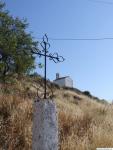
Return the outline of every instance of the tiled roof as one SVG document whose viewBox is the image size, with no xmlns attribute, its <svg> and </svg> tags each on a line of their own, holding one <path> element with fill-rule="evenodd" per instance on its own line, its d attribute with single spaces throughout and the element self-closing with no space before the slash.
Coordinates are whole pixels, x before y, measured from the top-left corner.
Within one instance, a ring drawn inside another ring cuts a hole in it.
<svg viewBox="0 0 113 150">
<path fill-rule="evenodd" d="M 57 79 L 56 79 L 53 81 L 64 79 L 70 77 L 68 76 L 64 76 L 66 77 L 61 77 Z"/>
</svg>

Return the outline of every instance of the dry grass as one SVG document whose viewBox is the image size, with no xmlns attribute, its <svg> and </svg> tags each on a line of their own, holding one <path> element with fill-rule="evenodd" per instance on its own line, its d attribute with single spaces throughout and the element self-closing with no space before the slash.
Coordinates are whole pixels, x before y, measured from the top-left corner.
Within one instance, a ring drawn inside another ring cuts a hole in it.
<svg viewBox="0 0 113 150">
<path fill-rule="evenodd" d="M 95 101 L 83 95 L 79 95 L 82 99 L 78 104 L 72 103 L 73 100 L 69 101 L 65 99 L 65 103 L 63 98 L 62 96 L 62 101 L 57 100 L 58 102 L 58 106 L 60 106 L 59 115 L 60 136 L 60 141 L 61 141 L 60 145 L 60 149 L 63 150 L 94 150 L 98 147 L 113 147 L 113 116 L 112 118 L 113 110 L 113 106 L 109 104 L 102 104 Z M 64 101 L 64 106 L 63 104 Z"/>
<path fill-rule="evenodd" d="M 57 89 L 55 93 L 56 97 L 56 101 L 58 109 L 59 114 L 59 150 L 94 150 L 98 147 L 113 147 L 113 106 L 108 104 L 102 104 L 95 101 L 81 94 L 81 95 L 71 91 L 66 91 L 62 89 L 58 90 Z M 32 99 L 25 95 L 25 96 L 20 95 L 17 96 L 13 94 L 1 94 L 0 97 L 0 150 L 31 150 L 32 148 L 32 114 L 33 110 L 32 109 L 33 99 Z"/>
<path fill-rule="evenodd" d="M 0 150 L 6 149 L 9 150 L 22 150 L 26 149 L 30 150 L 31 148 L 32 130 L 31 132 L 32 124 L 32 101 L 28 99 L 23 99 L 20 97 L 13 96 L 7 95 L 8 96 L 3 95 L 1 96 L 0 97 Z"/>
</svg>

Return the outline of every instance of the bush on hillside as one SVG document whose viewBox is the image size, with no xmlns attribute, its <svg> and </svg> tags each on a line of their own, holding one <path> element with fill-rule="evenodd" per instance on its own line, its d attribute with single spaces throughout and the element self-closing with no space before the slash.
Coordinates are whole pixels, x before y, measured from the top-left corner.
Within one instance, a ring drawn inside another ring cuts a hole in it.
<svg viewBox="0 0 113 150">
<path fill-rule="evenodd" d="M 83 94 L 89 97 L 93 97 L 92 96 L 89 91 L 84 91 Z"/>
</svg>

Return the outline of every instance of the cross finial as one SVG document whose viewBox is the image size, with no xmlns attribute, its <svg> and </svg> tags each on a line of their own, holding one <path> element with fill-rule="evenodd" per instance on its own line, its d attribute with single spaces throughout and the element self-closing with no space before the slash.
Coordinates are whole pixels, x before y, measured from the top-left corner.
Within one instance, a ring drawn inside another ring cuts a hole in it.
<svg viewBox="0 0 113 150">
<path fill-rule="evenodd" d="M 42 51 L 37 50 L 33 51 L 31 51 L 35 54 L 39 55 L 40 56 L 44 56 L 44 65 L 45 63 L 44 68 L 44 99 L 48 98 L 47 97 L 47 91 L 46 93 L 47 89 L 47 80 L 46 82 L 47 78 L 47 72 L 46 74 L 47 70 L 47 59 L 48 57 L 50 61 L 51 60 L 55 63 L 63 62 L 65 59 L 61 56 L 57 55 L 59 54 L 55 52 L 56 53 L 52 53 L 54 54 L 48 52 L 48 50 L 50 47 L 50 45 L 48 41 L 48 37 L 47 34 L 45 34 L 42 39 L 42 42 L 40 44 L 42 48 Z"/>
</svg>

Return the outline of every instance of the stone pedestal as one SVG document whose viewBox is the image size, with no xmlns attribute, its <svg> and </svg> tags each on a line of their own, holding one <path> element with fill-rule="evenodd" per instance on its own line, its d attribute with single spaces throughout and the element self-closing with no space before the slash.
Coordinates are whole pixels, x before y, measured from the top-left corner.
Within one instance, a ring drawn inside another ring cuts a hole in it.
<svg viewBox="0 0 113 150">
<path fill-rule="evenodd" d="M 56 107 L 55 103 L 51 100 L 42 100 L 38 99 L 34 104 L 34 108 L 33 121 L 33 135 L 32 150 L 58 150 L 58 125 L 57 114 Z"/>
</svg>

